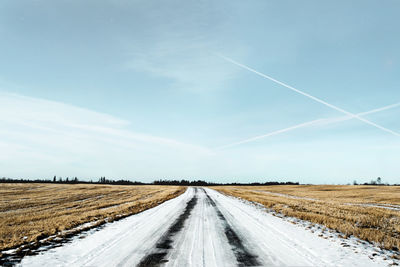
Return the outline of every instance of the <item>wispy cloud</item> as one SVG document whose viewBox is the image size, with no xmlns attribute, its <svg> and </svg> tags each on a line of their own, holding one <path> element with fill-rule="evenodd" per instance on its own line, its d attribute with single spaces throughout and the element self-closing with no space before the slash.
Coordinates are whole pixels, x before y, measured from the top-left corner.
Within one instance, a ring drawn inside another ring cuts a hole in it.
<svg viewBox="0 0 400 267">
<path fill-rule="evenodd" d="M 166 3 L 155 2 L 148 4 L 135 4 L 135 8 L 146 6 L 136 20 L 139 25 L 146 29 L 144 34 L 140 29 L 134 38 L 128 38 L 122 42 L 127 52 L 127 66 L 136 72 L 149 74 L 157 78 L 165 78 L 174 89 L 199 92 L 225 88 L 229 82 L 238 70 L 234 66 L 229 67 L 214 56 L 213 52 L 224 44 L 224 51 L 238 55 L 246 55 L 247 46 L 243 45 L 236 38 L 235 43 L 228 41 L 232 38 L 229 34 L 231 27 L 232 18 L 227 12 L 230 6 L 200 2 L 194 3 L 177 1 L 173 1 Z"/>
<path fill-rule="evenodd" d="M 182 90 L 195 91 L 199 92 L 225 88 L 227 84 L 237 72 L 237 69 L 228 67 L 219 60 L 215 58 L 214 54 L 209 51 L 215 50 L 215 43 L 203 41 L 201 38 L 197 40 L 169 39 L 160 41 L 156 44 L 150 44 L 144 49 L 136 49 L 130 54 L 131 59 L 128 63 L 128 67 L 140 72 L 144 72 L 159 77 L 169 79 L 172 86 L 177 89 Z"/>
<path fill-rule="evenodd" d="M 42 173 L 48 173 L 52 169 L 64 173 L 71 173 L 71 175 L 125 175 L 141 173 L 155 174 L 144 167 L 151 165 L 176 167 L 180 164 L 211 153 L 208 149 L 196 145 L 188 144 L 172 139 L 153 135 L 133 132 L 130 128 L 134 128 L 128 121 L 109 115 L 57 102 L 23 96 L 14 94 L 0 93 L 0 145 L 2 152 L 0 156 L 1 161 L 0 166 L 3 173 L 19 174 L 17 166 L 25 166 L 21 173 L 30 176 L 31 168 L 40 168 Z"/>
</svg>

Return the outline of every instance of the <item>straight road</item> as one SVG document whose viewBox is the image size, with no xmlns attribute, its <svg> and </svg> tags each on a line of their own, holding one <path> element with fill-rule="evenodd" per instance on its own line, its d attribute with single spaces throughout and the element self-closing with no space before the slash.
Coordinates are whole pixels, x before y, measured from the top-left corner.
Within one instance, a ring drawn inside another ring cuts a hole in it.
<svg viewBox="0 0 400 267">
<path fill-rule="evenodd" d="M 154 208 L 111 224 L 81 239 L 77 239 L 60 247 L 46 251 L 38 255 L 25 257 L 20 264 L 24 266 L 210 266 L 328 266 L 368 266 L 381 265 L 362 254 L 357 254 L 349 248 L 343 247 L 334 242 L 321 238 L 310 232 L 234 198 L 228 197 L 208 188 L 189 188 L 185 193 Z"/>
</svg>

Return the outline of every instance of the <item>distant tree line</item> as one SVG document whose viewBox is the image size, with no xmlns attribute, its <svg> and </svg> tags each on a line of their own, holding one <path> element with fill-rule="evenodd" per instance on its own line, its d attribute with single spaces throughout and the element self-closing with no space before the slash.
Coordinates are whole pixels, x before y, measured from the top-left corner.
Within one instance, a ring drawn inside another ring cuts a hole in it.
<svg viewBox="0 0 400 267">
<path fill-rule="evenodd" d="M 388 186 L 391 184 L 385 183 L 383 182 L 381 177 L 379 177 L 375 180 L 373 179 L 369 182 L 359 183 L 355 180 L 353 181 L 353 185 L 373 185 L 377 186 L 375 185 L 384 186 Z M 393 186 L 399 186 L 400 184 L 393 184 Z"/>
<path fill-rule="evenodd" d="M 174 179 L 171 180 L 167 179 L 163 179 L 155 180 L 152 182 L 145 182 L 126 180 L 120 179 L 118 180 L 108 179 L 105 177 L 101 177 L 97 179 L 93 180 L 80 180 L 76 177 L 69 177 L 63 178 L 54 176 L 53 179 L 24 179 L 0 178 L 0 183 L 44 183 L 67 184 L 99 184 L 122 185 L 169 185 L 192 186 L 220 186 L 229 185 L 233 186 L 240 185 L 252 186 L 256 186 L 281 185 L 299 185 L 299 182 L 290 182 L 292 181 L 284 182 L 271 181 L 263 182 L 241 183 L 237 182 L 227 183 L 209 182 L 202 180 L 194 180 L 190 181 L 185 179 L 180 180 Z M 372 180 L 369 182 L 359 183 L 355 180 L 353 181 L 353 185 L 370 185 L 389 186 L 391 185 L 396 186 L 400 186 L 400 184 L 392 184 L 384 183 L 379 176 L 376 180 Z"/>
<path fill-rule="evenodd" d="M 67 177 L 64 180 L 62 177 L 58 177 L 54 176 L 53 179 L 20 179 L 4 178 L 6 177 L 0 178 L 0 183 L 43 183 L 66 184 L 101 184 L 124 185 L 138 185 L 153 184 L 151 183 L 145 183 L 136 181 L 124 180 L 118 180 L 106 179 L 105 177 L 101 177 L 97 180 L 93 181 L 93 180 L 88 181 L 84 180 L 80 180 L 76 177 L 71 178 Z"/>
<path fill-rule="evenodd" d="M 263 185 L 297 185 L 300 183 L 296 182 L 274 182 L 276 181 L 271 182 L 267 182 L 261 183 L 257 182 L 251 183 L 224 183 L 208 182 L 201 180 L 195 180 L 191 181 L 187 180 L 157 180 L 152 183 L 152 184 L 159 185 L 174 185 L 195 186 L 207 186 L 228 185 L 247 185 L 252 186 L 252 185 L 256 186 Z"/>
<path fill-rule="evenodd" d="M 225 183 L 209 182 L 202 180 L 195 180 L 191 181 L 183 179 L 181 180 L 175 180 L 161 179 L 148 183 L 138 181 L 122 180 L 116 180 L 108 179 L 105 177 L 101 177 L 97 180 L 93 181 L 93 180 L 88 181 L 80 180 L 76 177 L 71 178 L 67 177 L 64 180 L 62 177 L 58 177 L 54 176 L 53 179 L 24 179 L 0 178 L 0 183 L 43 183 L 66 184 L 99 184 L 122 185 L 169 185 L 192 186 L 206 186 L 229 185 L 245 185 L 249 186 L 272 185 L 299 185 L 299 182 L 282 182 L 270 181 L 262 183 L 258 182 L 250 183 Z"/>
</svg>

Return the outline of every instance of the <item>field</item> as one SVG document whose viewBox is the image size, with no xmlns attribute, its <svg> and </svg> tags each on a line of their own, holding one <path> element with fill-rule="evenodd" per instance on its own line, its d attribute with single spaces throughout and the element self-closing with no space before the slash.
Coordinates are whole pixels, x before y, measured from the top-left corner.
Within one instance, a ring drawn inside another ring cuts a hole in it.
<svg viewBox="0 0 400 267">
<path fill-rule="evenodd" d="M 184 192 L 186 188 L 175 186 L 128 186 L 94 185 L 77 184 L 73 185 L 51 184 L 5 184 L 0 184 L 0 251 L 43 239 L 52 236 L 61 238 L 65 235 L 72 235 L 80 231 L 103 224 L 107 221 L 112 221 L 151 208 Z"/>
<path fill-rule="evenodd" d="M 400 264 L 398 249 L 399 243 L 399 219 L 400 215 L 399 188 L 394 187 L 350 186 L 230 186 L 212 187 L 218 191 L 205 187 L 153 186 L 124 186 L 73 184 L 0 184 L 1 205 L 0 210 L 0 237 L 2 248 L 0 255 L 0 265 L 45 266 L 161 266 L 166 263 L 176 266 L 204 265 L 209 266 L 324 266 L 328 263 L 343 266 L 383 266 Z M 262 207 L 227 195 L 235 196 L 258 202 L 280 213 L 266 212 Z M 374 242 L 361 241 L 351 235 Z M 312 222 L 301 221 L 295 217 Z"/>
<path fill-rule="evenodd" d="M 242 198 L 249 201 L 257 202 L 265 206 L 285 215 L 309 221 L 313 223 L 320 224 L 344 234 L 344 237 L 353 236 L 371 242 L 375 242 L 387 249 L 396 251 L 400 251 L 400 187 L 388 186 L 345 186 L 323 185 L 301 185 L 297 186 L 222 186 L 213 188 L 224 194 Z"/>
</svg>

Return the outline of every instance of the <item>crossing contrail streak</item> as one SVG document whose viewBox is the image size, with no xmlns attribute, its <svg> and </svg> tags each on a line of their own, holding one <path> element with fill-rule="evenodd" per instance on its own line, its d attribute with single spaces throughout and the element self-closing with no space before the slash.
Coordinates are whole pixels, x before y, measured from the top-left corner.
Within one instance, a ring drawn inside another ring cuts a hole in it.
<svg viewBox="0 0 400 267">
<path fill-rule="evenodd" d="M 391 109 L 397 107 L 399 107 L 400 105 L 400 103 L 395 103 L 397 104 L 394 104 L 383 107 L 369 111 L 357 114 L 357 115 L 362 116 L 370 114 L 375 113 L 386 110 Z"/>
<path fill-rule="evenodd" d="M 327 124 L 353 119 L 353 117 L 349 116 L 341 116 L 343 117 L 338 117 L 331 119 L 319 119 L 310 121 L 286 128 L 268 133 L 266 134 L 250 138 L 240 141 L 226 145 L 215 148 L 218 149 L 223 149 L 231 147 L 245 143 L 251 142 L 268 137 L 276 135 L 294 130 L 300 128 L 306 127 L 320 122 L 324 122 Z M 390 105 L 376 109 L 374 109 L 369 111 L 356 114 L 356 115 L 361 116 L 380 112 L 386 110 L 394 108 L 400 106 L 400 102 L 395 104 Z"/>
<path fill-rule="evenodd" d="M 291 86 L 287 84 L 277 80 L 267 75 L 257 71 L 254 69 L 233 60 L 227 57 L 221 55 L 217 55 L 227 61 L 238 66 L 256 74 L 267 79 L 272 81 L 289 89 L 322 104 L 342 113 L 343 113 L 351 117 L 359 120 L 386 132 L 390 133 L 396 136 L 400 137 L 400 133 L 398 133 L 382 126 L 363 118 L 356 114 L 352 113 L 334 105 L 327 102 L 321 99 L 304 92 Z"/>
<path fill-rule="evenodd" d="M 365 112 L 359 113 L 355 115 L 362 116 L 363 116 L 379 112 L 394 108 L 399 107 L 400 105 L 400 103 L 395 103 L 397 104 L 394 104 L 386 106 L 376 109 Z M 329 123 L 330 123 L 342 121 L 353 119 L 353 117 L 347 116 L 341 116 L 343 117 L 338 117 L 331 119 L 324 119 Z"/>
<path fill-rule="evenodd" d="M 223 149 L 234 146 L 258 140 L 264 138 L 290 131 L 317 123 L 322 121 L 325 119 L 319 119 L 315 120 L 304 123 L 299 124 L 294 126 L 279 130 L 266 134 L 250 138 L 237 142 L 222 146 L 215 148 L 218 149 Z"/>
</svg>

